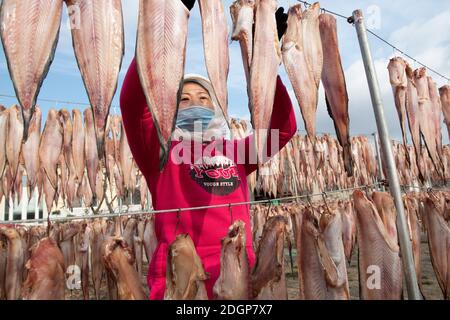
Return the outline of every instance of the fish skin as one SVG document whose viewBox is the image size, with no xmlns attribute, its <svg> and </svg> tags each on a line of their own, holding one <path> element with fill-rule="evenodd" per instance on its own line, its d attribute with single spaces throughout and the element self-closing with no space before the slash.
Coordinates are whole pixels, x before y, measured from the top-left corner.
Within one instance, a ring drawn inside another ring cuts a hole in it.
<svg viewBox="0 0 450 320">
<path fill-rule="evenodd" d="M 43 169 L 53 189 L 57 190 L 57 184 L 58 180 L 57 173 L 57 166 L 63 146 L 63 131 L 59 120 L 58 113 L 55 109 L 51 109 L 48 114 L 45 126 L 41 138 L 39 149 L 39 154 L 41 166 Z"/>
<path fill-rule="evenodd" d="M 78 183 L 81 184 L 83 179 L 85 167 L 85 129 L 83 123 L 83 119 L 80 111 L 76 109 L 72 110 L 72 115 L 73 121 L 72 152 L 76 174 Z"/>
<path fill-rule="evenodd" d="M 142 279 L 143 273 L 143 257 L 144 245 L 143 247 L 145 228 L 145 220 L 142 218 L 140 218 L 137 225 L 136 230 L 136 235 L 135 235 L 133 240 L 134 244 L 134 252 L 136 259 L 136 269 L 138 273 L 139 279 Z"/>
<path fill-rule="evenodd" d="M 145 227 L 143 241 L 145 251 L 148 263 L 149 262 L 150 263 L 157 246 L 158 242 L 156 235 L 155 228 L 155 216 L 152 214 L 147 217 Z"/>
<path fill-rule="evenodd" d="M 9 111 L 10 110 L 7 109 L 0 111 L 0 178 L 3 178 L 6 166 L 7 160 L 7 153 L 6 149 L 7 141 L 7 131 L 8 125 Z"/>
<path fill-rule="evenodd" d="M 360 191 L 358 190 L 353 193 L 353 198 L 357 220 L 357 234 L 359 250 L 360 297 L 364 300 L 400 300 L 402 295 L 402 262 L 400 256 L 400 249 L 398 243 L 393 237 L 389 235 L 377 209 L 374 204 Z M 377 265 L 380 269 L 380 289 L 369 289 L 367 285 L 369 276 L 374 272 L 367 268 Z M 385 218 L 392 219 L 392 215 L 386 214 Z M 395 220 L 393 221 L 389 220 L 390 225 L 395 224 Z"/>
<path fill-rule="evenodd" d="M 70 114 L 65 108 L 59 111 L 61 123 L 63 130 L 63 147 L 62 152 L 64 156 L 65 163 L 68 170 L 69 179 L 75 180 L 77 175 L 73 156 L 73 135 L 74 137 L 73 130 L 73 125 L 72 120 Z"/>
<path fill-rule="evenodd" d="M 233 2 L 230 8 L 230 12 L 233 24 L 233 31 L 231 37 L 232 41 L 239 41 L 245 74 L 247 82 L 247 89 L 250 93 L 250 68 L 253 56 L 253 29 L 255 5 L 255 0 L 238 0 Z"/>
<path fill-rule="evenodd" d="M 6 300 L 18 300 L 20 296 L 21 292 L 22 281 L 24 262 L 23 244 L 20 235 L 14 228 L 10 228 L 2 226 L 0 228 L 0 234 L 6 237 L 8 246 L 7 251 L 7 258 L 6 271 L 7 277 L 5 278 L 5 282 Z"/>
<path fill-rule="evenodd" d="M 36 100 L 44 80 L 47 75 L 54 57 L 58 41 L 62 14 L 63 0 L 31 0 L 27 1 L 13 0 L 6 0 L 1 3 L 0 10 L 0 35 L 9 71 L 22 112 L 24 127 L 24 140 L 27 140 L 28 127 L 35 108 Z"/>
<path fill-rule="evenodd" d="M 346 202 L 340 204 L 339 209 L 341 215 L 342 221 L 342 236 L 344 247 L 344 251 L 348 262 L 350 265 L 353 249 L 356 243 L 356 232 L 357 234 L 356 225 L 356 217 L 355 217 L 351 202 Z"/>
<path fill-rule="evenodd" d="M 320 2 L 316 2 L 310 6 L 303 12 L 302 23 L 302 27 L 303 33 L 302 37 L 306 60 L 312 71 L 314 79 L 317 88 L 318 90 L 322 74 L 324 61 L 324 56 L 319 25 L 320 7 Z"/>
<path fill-rule="evenodd" d="M 443 114 L 444 114 L 444 120 L 447 126 L 449 137 L 450 140 L 450 85 L 446 85 L 438 89 L 439 90 L 440 96 Z"/>
<path fill-rule="evenodd" d="M 406 106 L 407 90 L 408 82 L 406 74 L 406 68 L 407 62 L 403 58 L 399 57 L 395 57 L 390 60 L 388 66 L 389 76 L 394 96 L 395 104 L 397 111 L 399 119 L 402 132 L 402 136 L 404 145 L 407 146 L 408 144 L 406 132 Z"/>
<path fill-rule="evenodd" d="M 116 280 L 118 292 L 118 300 L 147 300 L 139 278 L 137 272 L 134 267 L 134 258 L 131 250 L 123 239 L 119 237 L 108 237 L 103 244 L 103 259 L 107 272 Z"/>
<path fill-rule="evenodd" d="M 84 111 L 85 131 L 85 160 L 88 178 L 90 187 L 93 193 L 95 193 L 96 189 L 97 174 L 100 166 L 98 151 L 96 143 L 96 138 L 94 122 L 92 111 L 89 107 Z"/>
<path fill-rule="evenodd" d="M 220 274 L 214 285 L 213 290 L 214 298 L 218 300 L 247 300 L 249 297 L 249 267 L 246 249 L 245 223 L 240 220 L 236 221 L 229 227 L 227 236 L 222 241 L 221 260 Z"/>
<path fill-rule="evenodd" d="M 77 28 L 71 28 L 74 51 L 90 102 L 94 119 L 94 123 L 98 153 L 102 158 L 104 153 L 104 143 L 106 123 L 112 101 L 117 88 L 118 79 L 125 50 L 122 5 L 120 0 L 106 0 L 102 1 L 82 0 L 66 0 L 66 5 L 69 7 L 74 5 L 78 8 L 81 22 Z"/>
<path fill-rule="evenodd" d="M 419 200 L 412 196 L 406 195 L 403 200 L 405 205 L 405 211 L 407 215 L 410 237 L 412 243 L 413 255 L 418 284 L 422 292 L 422 283 L 421 250 L 421 230 L 419 220 Z"/>
<path fill-rule="evenodd" d="M 283 216 L 276 216 L 269 219 L 265 224 L 262 236 L 256 255 L 256 261 L 251 274 L 251 278 L 252 288 L 251 297 L 256 300 L 287 300 L 287 290 L 284 269 L 284 241 L 286 234 L 287 219 Z"/>
<path fill-rule="evenodd" d="M 421 147 L 420 125 L 419 120 L 420 116 L 419 111 L 419 99 L 413 71 L 408 64 L 406 66 L 407 84 L 406 111 L 409 127 L 414 148 L 416 156 L 416 164 L 419 170 L 420 177 L 423 182 L 425 176 L 425 172 L 421 168 L 420 164 L 424 162 L 422 160 L 420 145 Z"/>
<path fill-rule="evenodd" d="M 191 238 L 188 234 L 179 234 L 176 238 L 169 246 L 168 251 L 166 279 L 166 286 L 164 296 L 164 300 L 208 300 L 205 284 L 205 280 L 209 279 L 209 274 L 205 272 L 202 262 L 196 251 L 194 244 Z"/>
<path fill-rule="evenodd" d="M 119 150 L 120 162 L 119 162 L 124 185 L 128 192 L 130 190 L 132 169 L 133 167 L 133 158 L 124 127 L 122 122 L 121 126 L 121 130 Z"/>
<path fill-rule="evenodd" d="M 443 216 L 444 210 L 444 206 L 441 206 L 438 199 L 437 199 L 432 195 L 426 198 L 424 202 L 424 217 L 426 222 L 429 248 L 431 255 L 431 261 L 440 287 L 446 300 L 450 300 L 450 229 Z"/>
<path fill-rule="evenodd" d="M 290 209 L 291 215 L 291 219 L 293 222 L 293 229 L 296 249 L 297 251 L 296 259 L 298 270 L 299 292 L 299 299 L 304 301 L 305 297 L 304 286 L 302 279 L 303 279 L 302 272 L 301 264 L 302 248 L 302 233 L 303 215 L 304 209 L 301 205 L 297 205 Z"/>
<path fill-rule="evenodd" d="M 27 174 L 27 179 L 29 199 L 30 200 L 37 184 L 37 176 L 40 166 L 39 151 L 39 147 L 41 136 L 41 122 L 42 116 L 40 108 L 36 106 L 35 111 L 30 121 L 28 132 L 28 137 L 27 141 L 23 143 L 22 149 L 22 153 L 24 160 L 25 167 Z"/>
<path fill-rule="evenodd" d="M 429 91 L 430 95 L 430 99 L 432 104 L 432 112 L 434 116 L 433 119 L 433 124 L 434 134 L 436 141 L 437 154 L 443 166 L 442 156 L 443 152 L 442 131 L 441 125 L 442 121 L 442 107 L 438 90 L 437 85 L 433 80 L 433 78 L 428 76 L 427 78 Z"/>
<path fill-rule="evenodd" d="M 228 27 L 222 0 L 198 0 L 202 23 L 204 51 L 206 66 L 209 78 L 219 104 L 225 118 L 228 122 L 228 94 L 227 83 L 230 64 L 228 38 Z"/>
<path fill-rule="evenodd" d="M 82 222 L 80 231 L 77 235 L 75 239 L 76 247 L 76 265 L 80 266 L 81 276 L 81 286 L 83 294 L 84 300 L 89 300 L 89 247 L 92 230 L 91 226 L 86 222 Z"/>
<path fill-rule="evenodd" d="M 325 91 L 327 108 L 330 116 L 333 120 L 339 142 L 343 149 L 344 166 L 348 176 L 353 176 L 353 160 L 351 154 L 350 134 L 349 129 L 350 123 L 348 107 L 349 101 L 346 85 L 345 75 L 343 69 L 340 54 L 338 41 L 336 20 L 332 15 L 326 14 L 319 15 L 321 37 L 323 48 L 324 62 L 322 76 L 322 81 Z"/>
<path fill-rule="evenodd" d="M 15 105 L 8 110 L 8 119 L 6 135 L 6 157 L 9 165 L 10 173 L 12 177 L 12 184 L 14 184 L 18 169 L 19 165 L 20 155 L 22 147 L 22 141 L 24 129 L 23 120 L 20 114 L 19 106 Z"/>
<path fill-rule="evenodd" d="M 313 70 L 308 62 L 307 55 L 304 46 L 305 40 L 303 37 L 303 18 L 301 5 L 297 4 L 290 8 L 288 14 L 288 26 L 285 34 L 283 40 L 282 50 L 283 62 L 298 101 L 303 118 L 306 130 L 311 141 L 315 141 L 316 127 L 316 115 L 318 99 L 318 88 L 315 82 Z"/>
<path fill-rule="evenodd" d="M 339 211 L 323 212 L 320 218 L 316 217 L 314 212 L 309 209 L 305 211 L 302 227 L 302 234 L 301 269 L 302 281 L 304 285 L 304 299 L 309 300 L 346 300 L 350 299 L 348 283 L 345 257 L 342 239 L 342 219 Z"/>
<path fill-rule="evenodd" d="M 250 92 L 251 116 L 253 127 L 255 131 L 256 146 L 258 162 L 261 164 L 265 162 L 267 157 L 264 156 L 264 151 L 269 130 L 275 95 L 278 68 L 281 62 L 281 54 L 275 16 L 275 12 L 277 8 L 277 0 L 259 0 L 256 5 L 253 55 L 250 73 Z"/>
<path fill-rule="evenodd" d="M 77 223 L 64 223 L 61 228 L 61 237 L 59 242 L 59 246 L 61 250 L 64 260 L 64 265 L 68 266 L 75 265 L 76 257 L 76 252 L 75 254 L 76 249 L 75 245 L 74 238 L 81 230 L 81 225 Z"/>
<path fill-rule="evenodd" d="M 158 135 L 161 146 L 160 159 L 161 171 L 169 156 L 172 133 L 175 127 L 178 108 L 183 83 L 188 26 L 189 12 L 180 0 L 168 0 L 164 1 L 154 0 L 140 0 L 136 53 L 136 60 L 138 72 L 143 89 Z"/>
<path fill-rule="evenodd" d="M 102 225 L 100 219 L 95 219 L 91 226 L 92 230 L 92 234 L 90 239 L 91 257 L 91 273 L 94 290 L 95 299 L 100 301 L 100 289 L 105 269 L 102 258 L 105 254 L 102 254 L 104 245 L 105 237 L 102 231 Z"/>
<path fill-rule="evenodd" d="M 44 238 L 37 243 L 32 249 L 31 257 L 26 264 L 26 268 L 29 270 L 27 279 L 24 284 L 23 291 L 23 297 L 27 300 L 65 300 L 65 266 L 63 256 L 55 241 L 49 238 Z"/>
<path fill-rule="evenodd" d="M 442 175 L 442 168 L 436 144 L 435 133 L 433 129 L 433 122 L 429 119 L 433 119 L 432 102 L 431 104 L 427 75 L 427 68 L 420 68 L 414 71 L 414 75 L 419 99 L 419 115 L 420 131 L 424 139 L 425 145 L 436 169 L 439 174 Z"/>
</svg>

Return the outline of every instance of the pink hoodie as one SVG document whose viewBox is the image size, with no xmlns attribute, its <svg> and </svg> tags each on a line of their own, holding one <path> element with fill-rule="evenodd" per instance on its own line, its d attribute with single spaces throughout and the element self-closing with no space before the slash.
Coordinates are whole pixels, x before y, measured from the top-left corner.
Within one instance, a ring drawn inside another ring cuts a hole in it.
<svg viewBox="0 0 450 320">
<path fill-rule="evenodd" d="M 140 82 L 134 59 L 130 66 L 122 88 L 120 102 L 123 122 L 130 147 L 136 163 L 146 179 L 152 196 L 152 202 L 155 210 L 175 209 L 244 202 L 250 201 L 246 177 L 257 169 L 256 164 L 249 164 L 249 147 L 252 142 L 253 135 L 241 140 L 226 141 L 222 153 L 218 150 L 209 151 L 212 146 L 222 142 L 222 140 L 199 146 L 204 152 L 202 165 L 192 165 L 188 163 L 176 164 L 171 155 L 162 172 L 159 171 L 159 142 Z M 192 238 L 206 271 L 211 276 L 206 282 L 208 297 L 213 298 L 212 288 L 220 273 L 221 239 L 225 237 L 232 221 L 240 219 L 245 223 L 247 244 L 246 245 L 250 268 L 254 266 L 255 256 L 252 246 L 252 235 L 250 227 L 249 205 L 233 206 L 231 211 L 226 207 L 201 210 L 183 211 L 180 215 L 180 221 L 177 228 L 178 212 L 156 214 L 155 227 L 158 244 L 150 264 L 147 279 L 150 291 L 150 299 L 164 299 L 167 254 L 170 243 L 175 240 L 177 234 L 188 233 Z M 271 122 L 271 129 L 279 129 L 279 142 L 280 150 L 293 136 L 297 130 L 294 110 L 288 92 L 278 76 L 274 107 Z M 172 141 L 171 151 L 180 149 L 180 142 Z M 233 152 L 229 156 L 226 151 L 234 146 Z M 245 148 L 245 154 L 239 153 L 240 148 Z M 194 155 L 191 154 L 191 163 L 195 163 Z M 245 161 L 239 161 L 241 156 L 245 156 Z M 181 155 L 190 157 L 181 150 Z"/>
</svg>

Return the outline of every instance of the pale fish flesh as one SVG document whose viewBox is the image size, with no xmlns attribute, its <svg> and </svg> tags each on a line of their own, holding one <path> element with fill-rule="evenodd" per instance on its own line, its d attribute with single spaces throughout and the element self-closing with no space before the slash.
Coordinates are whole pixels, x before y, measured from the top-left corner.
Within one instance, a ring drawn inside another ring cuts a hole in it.
<svg viewBox="0 0 450 320">
<path fill-rule="evenodd" d="M 256 255 L 256 261 L 253 269 L 251 275 L 252 288 L 251 297 L 256 300 L 287 300 L 287 291 L 284 267 L 284 243 L 286 232 L 287 219 L 283 216 L 276 216 L 271 218 L 266 222 L 260 243 Z"/>
<path fill-rule="evenodd" d="M 199 0 L 199 4 L 202 22 L 204 50 L 207 72 L 220 107 L 224 116 L 228 121 L 228 94 L 227 83 L 230 63 L 228 41 L 228 27 L 223 5 L 221 0 Z"/>
<path fill-rule="evenodd" d="M 0 12 L 0 33 L 9 71 L 17 97 L 22 108 L 24 127 L 24 136 L 26 141 L 29 125 L 40 89 L 52 63 L 59 36 L 63 4 L 63 0 L 30 0 L 26 1 L 16 0 L 5 0 L 1 3 Z"/>
<path fill-rule="evenodd" d="M 191 238 L 188 234 L 181 234 L 171 243 L 168 249 L 166 280 L 166 287 L 164 295 L 164 300 L 208 300 L 205 284 L 205 280 L 209 279 L 209 274 L 206 273 L 200 258 L 197 253 L 193 242 Z"/>
<path fill-rule="evenodd" d="M 304 46 L 303 29 L 303 23 L 301 5 L 299 4 L 289 8 L 288 19 L 288 27 L 283 39 L 282 52 L 284 65 L 298 101 L 303 118 L 306 130 L 311 141 L 315 141 L 316 127 L 316 115 L 318 99 L 318 88 L 315 83 L 314 74 L 312 69 L 308 62 Z"/>
<path fill-rule="evenodd" d="M 140 0 L 136 53 L 136 62 L 141 82 L 158 135 L 161 146 L 160 159 L 160 169 L 162 169 L 168 158 L 171 142 L 171 137 L 175 126 L 184 75 L 185 60 L 189 12 L 181 0 Z"/>
<path fill-rule="evenodd" d="M 247 257 L 246 246 L 245 226 L 244 222 L 237 220 L 229 227 L 228 234 L 222 241 L 221 261 L 220 274 L 213 288 L 214 298 L 220 300 L 247 300 L 249 297 L 248 284 L 249 286 L 249 266 Z"/>
<path fill-rule="evenodd" d="M 395 211 L 392 213 L 393 199 L 387 200 L 389 206 L 381 213 L 375 206 L 360 190 L 354 192 L 353 197 L 357 220 L 357 235 L 359 250 L 360 298 L 364 300 L 400 300 L 402 295 L 402 262 L 400 256 L 400 249 L 397 241 L 397 237 L 393 234 L 395 223 Z M 383 197 L 388 197 L 388 194 L 384 194 Z"/>
<path fill-rule="evenodd" d="M 104 141 L 105 129 L 111 103 L 117 87 L 118 79 L 124 53 L 124 30 L 121 0 L 105 0 L 101 1 L 83 0 L 66 0 L 69 12 L 73 19 L 71 28 L 73 45 L 79 68 L 86 88 L 93 113 L 99 157 L 103 157 L 104 151 Z"/>
<path fill-rule="evenodd" d="M 324 65 L 322 75 L 322 81 L 325 91 L 327 108 L 330 116 L 333 120 L 339 142 L 343 149 L 344 164 L 345 170 L 349 176 L 353 176 L 353 162 L 351 150 L 349 126 L 350 124 L 348 106 L 349 108 L 349 101 L 345 78 L 340 55 L 338 40 L 336 19 L 332 15 L 326 14 L 321 14 L 319 18 L 321 38 L 323 47 L 324 61 Z"/>
<path fill-rule="evenodd" d="M 260 0 L 256 5 L 254 43 L 253 56 L 250 73 L 250 92 L 251 116 L 253 127 L 255 131 L 254 138 L 256 142 L 257 158 L 260 164 L 266 162 L 267 158 L 264 152 L 270 124 L 275 96 L 278 68 L 281 62 L 281 55 L 275 16 L 275 12 L 277 8 L 277 1 L 273 0 Z"/>
</svg>

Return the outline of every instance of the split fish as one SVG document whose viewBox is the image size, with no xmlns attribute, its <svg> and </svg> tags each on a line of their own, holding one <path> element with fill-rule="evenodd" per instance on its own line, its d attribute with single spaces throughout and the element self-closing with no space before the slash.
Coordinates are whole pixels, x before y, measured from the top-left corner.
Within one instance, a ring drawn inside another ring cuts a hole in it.
<svg viewBox="0 0 450 320">
<path fill-rule="evenodd" d="M 320 8 L 320 4 L 321 3 L 317 2 L 307 8 L 303 13 L 302 22 L 302 26 L 303 34 L 301 38 L 303 39 L 303 45 L 305 53 L 307 63 L 312 70 L 315 83 L 317 90 L 319 86 L 322 74 L 324 59 L 319 22 Z"/>
<path fill-rule="evenodd" d="M 388 67 L 390 81 L 392 88 L 394 96 L 395 104 L 397 111 L 399 119 L 402 132 L 403 142 L 406 147 L 408 143 L 406 132 L 406 110 L 407 90 L 408 82 L 406 74 L 406 68 L 407 62 L 403 58 L 399 57 L 395 57 L 390 60 Z"/>
<path fill-rule="evenodd" d="M 28 277 L 24 284 L 23 293 L 23 298 L 27 300 L 65 300 L 65 266 L 63 256 L 55 241 L 49 238 L 44 238 L 37 243 L 31 250 L 31 259 L 26 263 L 26 267 L 28 270 Z"/>
<path fill-rule="evenodd" d="M 166 285 L 164 296 L 164 300 L 208 300 L 205 284 L 205 280 L 209 279 L 209 274 L 205 272 L 202 262 L 196 251 L 194 244 L 191 238 L 188 234 L 181 234 L 169 245 L 167 262 Z"/>
<path fill-rule="evenodd" d="M 255 133 L 255 137 L 258 162 L 261 164 L 266 162 L 264 152 L 273 109 L 278 71 L 278 68 L 281 62 L 281 54 L 276 23 L 275 14 L 277 7 L 277 0 L 261 0 L 256 3 L 255 24 L 253 55 L 250 73 L 250 92 L 251 116 L 253 126 Z"/>
<path fill-rule="evenodd" d="M 380 195 L 374 196 L 378 200 L 373 202 L 368 199 L 360 190 L 354 192 L 353 197 L 357 220 L 357 234 L 359 250 L 360 298 L 364 300 L 400 300 L 402 296 L 402 264 L 395 226 L 396 218 L 395 207 L 392 200 L 388 194 L 384 193 Z M 374 202 L 379 204 L 382 210 L 377 209 Z"/>
<path fill-rule="evenodd" d="M 318 87 L 315 82 L 313 69 L 308 62 L 307 55 L 304 46 L 303 23 L 301 4 L 290 7 L 288 14 L 288 25 L 287 30 L 284 36 L 282 48 L 283 62 L 298 101 L 303 118 L 306 130 L 311 141 L 315 141 L 316 127 L 316 115 L 318 99 Z"/>
<path fill-rule="evenodd" d="M 256 253 L 256 261 L 253 269 L 251 273 L 252 290 L 251 297 L 256 300 L 287 300 L 287 291 L 284 267 L 284 243 L 286 232 L 287 219 L 283 216 L 276 216 L 269 219 L 265 224 L 261 240 Z"/>
<path fill-rule="evenodd" d="M 332 15 L 326 14 L 321 14 L 319 18 L 321 38 L 323 47 L 324 63 L 322 75 L 322 81 L 325 91 L 327 108 L 330 116 L 333 120 L 335 127 L 338 140 L 343 149 L 344 166 L 348 176 L 353 176 L 353 161 L 351 153 L 350 135 L 349 128 L 349 114 L 348 107 L 349 101 L 345 77 L 342 65 L 339 49 L 336 20 Z"/>
<path fill-rule="evenodd" d="M 24 140 L 27 141 L 28 128 L 34 111 L 37 98 L 44 80 L 47 75 L 54 57 L 59 37 L 63 5 L 63 0 L 5 0 L 1 2 L 0 13 L 0 33 L 9 71 L 17 97 L 21 106 L 24 126 Z"/>
<path fill-rule="evenodd" d="M 40 108 L 36 107 L 33 115 L 30 121 L 30 124 L 28 130 L 28 137 L 27 141 L 23 143 L 22 149 L 22 153 L 27 174 L 27 178 L 28 190 L 29 199 L 31 199 L 37 184 L 37 175 L 39 171 L 40 166 L 39 151 L 39 147 L 41 136 L 41 120 L 42 116 Z"/>
<path fill-rule="evenodd" d="M 81 185 L 83 179 L 85 167 L 85 131 L 82 116 L 80 111 L 75 108 L 72 112 L 73 123 L 72 150 L 73 159 L 77 178 L 78 183 Z"/>
<path fill-rule="evenodd" d="M 39 148 L 39 155 L 41 166 L 53 189 L 57 190 L 58 181 L 57 170 L 57 166 L 63 146 L 63 131 L 59 120 L 58 113 L 55 109 L 51 109 L 48 114 L 45 126 L 42 135 Z"/>
<path fill-rule="evenodd" d="M 7 250 L 6 275 L 4 285 L 5 286 L 6 298 L 8 300 L 16 300 L 20 298 L 21 292 L 22 281 L 24 262 L 24 250 L 20 235 L 14 228 L 9 228 L 2 226 L 0 229 L 0 234 L 2 234 L 6 237 L 8 245 Z"/>
<path fill-rule="evenodd" d="M 8 119 L 6 133 L 6 156 L 11 176 L 12 176 L 12 183 L 13 185 L 16 177 L 19 165 L 21 149 L 22 149 L 22 141 L 24 129 L 23 120 L 20 114 L 19 106 L 15 105 L 8 109 Z"/>
<path fill-rule="evenodd" d="M 104 147 L 105 129 L 111 103 L 117 87 L 118 79 L 125 50 L 122 5 L 120 0 L 105 0 L 101 1 L 83 0 L 66 0 L 69 11 L 72 6 L 76 6 L 77 10 L 73 15 L 78 15 L 79 21 L 75 21 L 76 25 L 71 27 L 74 50 L 92 109 L 99 156 L 103 159 Z"/>
<path fill-rule="evenodd" d="M 240 45 L 247 85 L 248 91 L 250 84 L 250 67 L 252 62 L 253 52 L 253 28 L 254 20 L 255 0 L 238 0 L 233 2 L 230 8 L 230 11 L 233 24 L 233 32 L 231 38 L 234 41 L 239 41 Z"/>
<path fill-rule="evenodd" d="M 221 0 L 199 0 L 199 4 L 202 23 L 204 50 L 207 72 L 220 107 L 223 113 L 224 117 L 228 122 L 228 94 L 227 83 L 230 61 L 229 57 L 228 34 L 228 27 L 223 5 Z"/>
<path fill-rule="evenodd" d="M 107 271 L 115 280 L 117 284 L 118 294 L 118 300 L 146 300 L 146 297 L 142 287 L 141 282 L 134 267 L 134 258 L 131 250 L 123 239 L 119 237 L 108 237 L 103 244 L 103 261 Z"/>
<path fill-rule="evenodd" d="M 449 137 L 450 140 L 450 86 L 447 85 L 442 87 L 439 90 L 442 108 L 443 113 L 444 115 L 444 119 L 447 126 Z"/>
<path fill-rule="evenodd" d="M 220 263 L 220 274 L 213 287 L 213 291 L 215 299 L 222 300 L 247 300 L 249 297 L 249 267 L 246 248 L 245 223 L 239 220 L 233 223 L 229 228 L 227 236 L 222 241 L 222 247 Z"/>
<path fill-rule="evenodd" d="M 188 25 L 189 11 L 180 0 L 140 0 L 136 53 L 136 59 L 137 67 L 142 86 L 158 135 L 161 146 L 160 159 L 160 169 L 162 169 L 168 158 L 170 149 L 172 132 L 175 126 L 181 92 L 183 83 Z"/>
<path fill-rule="evenodd" d="M 97 173 L 98 173 L 100 165 L 98 150 L 96 143 L 96 139 L 94 121 L 92 110 L 89 108 L 84 111 L 85 131 L 85 160 L 89 184 L 92 191 L 94 194 L 96 191 Z"/>
</svg>

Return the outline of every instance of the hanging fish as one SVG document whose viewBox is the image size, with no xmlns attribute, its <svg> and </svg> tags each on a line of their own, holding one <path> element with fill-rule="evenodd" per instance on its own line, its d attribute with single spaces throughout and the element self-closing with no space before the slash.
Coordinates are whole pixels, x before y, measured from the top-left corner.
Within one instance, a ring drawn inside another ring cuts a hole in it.
<svg viewBox="0 0 450 320">
<path fill-rule="evenodd" d="M 150 112 L 156 128 L 161 146 L 160 159 L 160 170 L 164 166 L 169 156 L 172 133 L 175 127 L 177 112 L 183 83 L 188 25 L 189 11 L 180 0 L 140 0 L 136 53 L 136 60 L 138 72 Z"/>
<path fill-rule="evenodd" d="M 71 29 L 74 50 L 93 112 L 97 143 L 98 153 L 102 159 L 104 153 L 104 139 L 107 119 L 112 101 L 116 90 L 124 52 L 124 30 L 121 0 L 105 0 L 101 1 L 89 0 L 66 0 L 67 7 L 76 6 L 79 10 L 79 23 L 74 24 Z"/>
<path fill-rule="evenodd" d="M 206 63 L 207 72 L 220 107 L 224 116 L 228 121 L 228 94 L 227 83 L 230 61 L 229 57 L 228 36 L 228 31 L 227 20 L 224 12 L 224 8 L 221 0 L 199 0 L 199 5 L 201 14 L 204 46 L 204 52 Z"/>
<path fill-rule="evenodd" d="M 22 112 L 24 127 L 24 140 L 27 140 L 28 128 L 34 111 L 37 98 L 41 87 L 53 60 L 59 36 L 63 4 L 63 0 L 3 0 L 0 7 L 0 33 L 9 71 Z"/>
</svg>

